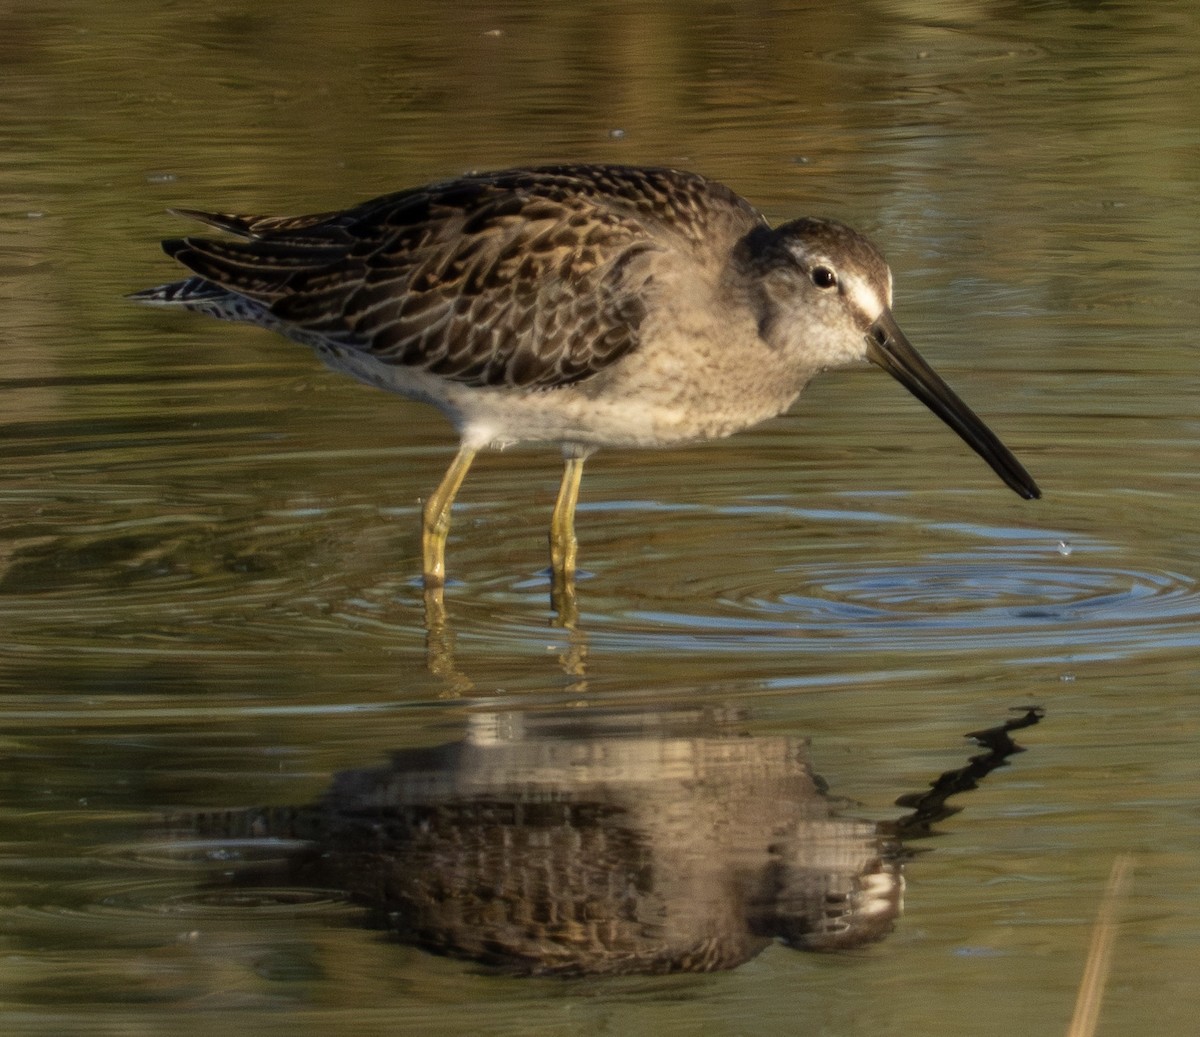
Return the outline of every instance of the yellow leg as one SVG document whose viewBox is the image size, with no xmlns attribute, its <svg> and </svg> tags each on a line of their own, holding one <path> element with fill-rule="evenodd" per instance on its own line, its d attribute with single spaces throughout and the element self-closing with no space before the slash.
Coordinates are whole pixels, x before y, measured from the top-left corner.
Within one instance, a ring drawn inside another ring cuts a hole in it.
<svg viewBox="0 0 1200 1037">
<path fill-rule="evenodd" d="M 550 545 L 553 578 L 556 584 L 565 585 L 573 581 L 577 558 L 577 541 L 574 528 L 574 519 L 585 457 L 567 455 L 564 461 L 564 472 L 551 520 Z"/>
<path fill-rule="evenodd" d="M 559 657 L 565 673 L 578 679 L 572 686 L 582 691 L 586 686 L 586 669 L 587 645 L 585 636 L 578 630 L 578 608 L 575 586 L 577 550 L 574 521 L 584 462 L 590 451 L 570 448 L 564 452 L 564 472 L 552 518 L 550 539 L 552 570 L 551 605 L 556 615 L 556 623 L 567 631 L 569 636 L 567 650 Z"/>
<path fill-rule="evenodd" d="M 427 589 L 443 587 L 445 582 L 445 545 L 450 526 L 451 507 L 477 452 L 475 448 L 462 445 L 437 489 L 425 502 L 423 509 L 422 542 L 424 583 Z"/>
</svg>

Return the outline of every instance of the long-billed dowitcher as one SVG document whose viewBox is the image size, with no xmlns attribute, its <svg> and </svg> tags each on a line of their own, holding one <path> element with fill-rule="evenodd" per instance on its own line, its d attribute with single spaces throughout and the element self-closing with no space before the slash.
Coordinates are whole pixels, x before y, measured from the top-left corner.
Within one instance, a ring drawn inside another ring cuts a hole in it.
<svg viewBox="0 0 1200 1037">
<path fill-rule="evenodd" d="M 1017 459 L 914 350 L 891 315 L 892 275 L 877 248 L 863 236 L 833 219 L 801 218 L 772 229 L 758 211 L 728 188 L 698 175 L 671 169 L 571 165 L 470 175 L 375 199 L 345 210 L 291 218 L 176 210 L 238 239 L 170 238 L 163 249 L 194 273 L 185 279 L 136 293 L 134 299 L 263 326 L 313 348 L 327 365 L 371 384 L 437 406 L 455 426 L 462 440 L 456 457 L 423 509 L 423 562 L 426 587 L 441 587 L 451 505 L 478 450 L 523 442 L 559 443 L 566 465 L 551 520 L 551 560 L 556 579 L 570 580 L 577 560 L 574 516 L 584 461 L 597 447 L 661 447 L 726 436 L 787 410 L 814 374 L 869 359 L 893 375 L 975 450 L 1015 492 L 1028 500 L 1041 493 Z"/>
</svg>

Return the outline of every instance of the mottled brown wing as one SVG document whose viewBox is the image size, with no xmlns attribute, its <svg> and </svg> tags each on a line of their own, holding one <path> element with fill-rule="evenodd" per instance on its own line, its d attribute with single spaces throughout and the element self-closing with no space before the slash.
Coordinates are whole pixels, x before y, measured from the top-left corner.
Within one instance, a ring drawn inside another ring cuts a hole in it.
<svg viewBox="0 0 1200 1037">
<path fill-rule="evenodd" d="M 376 356 L 388 362 L 424 368 L 443 377 L 471 384 L 551 387 L 576 381 L 604 368 L 636 346 L 645 307 L 634 259 L 657 246 L 635 221 L 614 216 L 581 203 L 558 203 L 502 192 L 481 204 L 445 210 L 437 198 L 430 218 L 412 224 L 391 214 L 375 240 L 357 245 L 343 269 L 353 267 L 352 283 L 318 273 L 272 309 L 279 315 L 321 335 L 347 329 Z"/>
<path fill-rule="evenodd" d="M 635 349 L 646 308 L 643 290 L 650 274 L 641 256 L 666 247 L 693 247 L 715 213 L 751 223 L 758 214 L 726 189 L 689 174 L 610 167 L 559 167 L 472 177 L 377 199 L 339 214 L 293 218 L 199 214 L 206 222 L 246 237 L 241 241 L 186 240 L 166 243 L 169 252 L 199 275 L 267 306 L 272 315 L 304 335 L 372 353 L 385 362 L 421 368 L 465 384 L 552 387 L 586 378 Z"/>
</svg>

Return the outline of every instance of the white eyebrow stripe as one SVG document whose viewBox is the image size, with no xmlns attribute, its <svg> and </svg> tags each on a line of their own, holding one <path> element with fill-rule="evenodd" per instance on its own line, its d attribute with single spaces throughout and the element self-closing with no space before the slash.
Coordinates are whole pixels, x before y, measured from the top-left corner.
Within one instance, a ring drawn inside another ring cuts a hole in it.
<svg viewBox="0 0 1200 1037">
<path fill-rule="evenodd" d="M 854 308 L 870 321 L 876 320 L 886 307 L 887 303 L 879 298 L 872 286 L 865 281 L 858 278 L 851 278 L 843 281 L 847 297 Z"/>
</svg>

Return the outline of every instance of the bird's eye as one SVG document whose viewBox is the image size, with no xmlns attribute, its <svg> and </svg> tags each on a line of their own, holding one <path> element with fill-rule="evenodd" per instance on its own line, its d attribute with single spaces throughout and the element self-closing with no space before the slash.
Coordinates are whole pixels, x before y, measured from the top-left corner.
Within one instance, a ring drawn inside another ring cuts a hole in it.
<svg viewBox="0 0 1200 1037">
<path fill-rule="evenodd" d="M 824 265 L 820 265 L 813 268 L 811 272 L 810 277 L 814 285 L 820 289 L 824 290 L 828 290 L 836 287 L 838 283 L 837 274 L 830 268 Z"/>
</svg>

